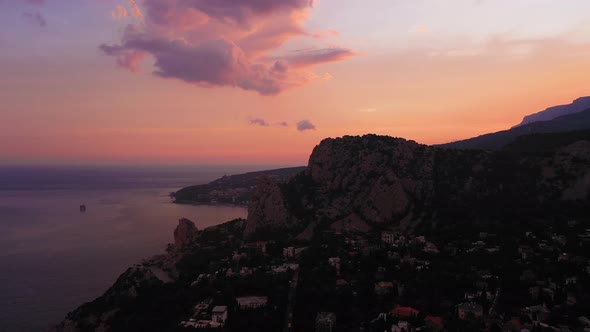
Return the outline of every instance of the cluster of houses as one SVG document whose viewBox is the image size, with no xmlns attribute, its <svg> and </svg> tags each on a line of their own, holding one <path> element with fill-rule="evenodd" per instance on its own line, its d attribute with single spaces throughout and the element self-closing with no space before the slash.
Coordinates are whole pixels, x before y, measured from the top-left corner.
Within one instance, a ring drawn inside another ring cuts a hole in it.
<svg viewBox="0 0 590 332">
<path fill-rule="evenodd" d="M 227 305 L 221 305 L 211 306 L 212 299 L 208 299 L 208 300 L 195 305 L 193 315 L 189 320 L 180 322 L 180 326 L 185 328 L 206 329 L 223 328 L 227 322 L 229 313 Z M 268 305 L 268 296 L 245 296 L 236 298 L 237 310 L 245 311 L 264 308 Z"/>
<path fill-rule="evenodd" d="M 376 253 L 373 257 L 381 257 L 376 270 L 361 272 L 371 274 L 371 285 L 375 299 L 385 299 L 394 305 L 389 312 L 384 312 L 370 322 L 363 322 L 367 327 L 371 324 L 382 324 L 390 332 L 435 331 L 448 330 L 448 323 L 475 322 L 488 329 L 495 325 L 503 331 L 530 331 L 534 330 L 569 331 L 566 322 L 573 312 L 580 313 L 579 303 L 582 296 L 589 297 L 590 293 L 586 289 L 590 274 L 590 260 L 579 250 L 573 250 L 570 242 L 573 235 L 549 231 L 527 231 L 518 238 L 505 239 L 500 235 L 484 232 L 468 237 L 443 243 L 423 236 L 409 236 L 400 232 L 386 230 L 371 238 L 363 233 L 337 234 L 345 245 L 337 250 L 328 250 L 325 244 L 320 245 L 331 255 L 321 256 L 323 265 L 332 270 L 336 289 L 351 289 L 357 286 L 357 269 L 359 262 Z M 465 257 L 475 257 L 481 261 L 480 267 L 470 266 L 466 274 L 469 286 L 458 288 L 459 295 L 445 306 L 446 314 L 434 314 L 419 304 L 414 307 L 395 304 L 403 298 L 407 285 L 395 277 L 396 273 L 418 274 L 432 272 L 433 265 L 440 258 L 460 261 Z M 309 246 L 288 245 L 278 248 L 280 257 L 273 257 L 272 264 L 253 265 L 240 263 L 257 256 L 276 255 L 276 246 L 270 255 L 269 242 L 258 241 L 244 244 L 229 260 L 232 266 L 219 269 L 216 274 L 202 274 L 194 281 L 194 285 L 209 281 L 219 275 L 225 278 L 247 277 L 262 272 L 274 275 L 285 275 L 300 270 L 300 259 Z M 223 328 L 232 310 L 245 311 L 269 307 L 268 296 L 238 296 L 234 305 L 212 305 L 208 303 L 198 303 L 190 320 L 181 322 L 180 326 L 196 328 Z M 337 312 L 315 311 L 315 331 L 337 331 Z M 502 278 L 507 276 L 495 266 L 482 268 L 488 258 L 504 262 L 514 268 L 515 282 L 505 288 Z M 590 245 L 590 229 L 586 229 L 574 235 L 580 248 Z M 590 328 L 589 309 L 586 315 L 576 317 L 577 326 L 586 332 Z M 525 296 L 517 300 L 514 309 L 501 302 L 504 292 L 513 297 Z M 551 273 L 546 273 L 545 268 L 549 265 L 553 266 Z M 581 295 L 579 289 L 585 289 Z"/>
</svg>

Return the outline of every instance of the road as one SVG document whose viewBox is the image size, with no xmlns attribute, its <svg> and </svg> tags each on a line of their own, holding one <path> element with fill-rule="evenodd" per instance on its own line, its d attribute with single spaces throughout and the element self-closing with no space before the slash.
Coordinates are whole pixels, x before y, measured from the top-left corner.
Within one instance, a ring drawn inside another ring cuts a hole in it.
<svg viewBox="0 0 590 332">
<path fill-rule="evenodd" d="M 295 307 L 296 299 L 296 295 L 298 282 L 299 270 L 294 273 L 292 280 L 290 282 L 288 298 L 288 303 L 286 313 L 285 321 L 284 332 L 293 332 L 293 312 Z"/>
</svg>

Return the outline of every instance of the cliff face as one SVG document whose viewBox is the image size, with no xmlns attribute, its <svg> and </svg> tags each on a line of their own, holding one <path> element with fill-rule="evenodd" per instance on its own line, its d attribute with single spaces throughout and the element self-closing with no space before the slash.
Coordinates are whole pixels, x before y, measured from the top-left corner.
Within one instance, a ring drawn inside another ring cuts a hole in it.
<svg viewBox="0 0 590 332">
<path fill-rule="evenodd" d="M 434 195 L 433 172 L 434 152 L 432 148 L 410 141 L 386 137 L 367 136 L 363 137 L 344 137 L 340 139 L 327 139 L 315 148 L 310 158 L 306 173 L 316 186 L 314 201 L 317 212 L 329 219 L 348 218 L 355 215 L 364 220 L 378 223 L 398 220 L 407 215 L 416 201 L 427 201 Z"/>
<path fill-rule="evenodd" d="M 421 224 L 434 225 L 441 222 L 504 219 L 530 214 L 531 218 L 546 206 L 558 204 L 564 198 L 579 201 L 587 200 L 589 161 L 587 157 L 586 143 L 579 141 L 568 147 L 558 149 L 542 156 L 517 153 L 450 150 L 422 145 L 412 141 L 384 136 L 368 135 L 361 137 L 346 137 L 324 140 L 314 149 L 305 172 L 281 187 L 267 182 L 260 182 L 255 199 L 249 207 L 246 237 L 255 234 L 258 229 L 272 227 L 290 230 L 293 237 L 309 238 L 316 229 L 358 230 L 365 231 L 375 227 L 392 227 L 410 230 Z M 549 165 L 559 174 L 551 178 L 543 178 L 544 165 Z"/>
<path fill-rule="evenodd" d="M 198 237 L 199 232 L 197 228 L 194 223 L 190 220 L 185 218 L 181 218 L 178 225 L 174 231 L 175 249 L 179 251 L 183 250 L 186 246 L 195 241 Z"/>
<path fill-rule="evenodd" d="M 270 228 L 274 229 L 286 227 L 292 224 L 290 214 L 289 216 L 281 190 L 277 184 L 267 177 L 260 177 L 257 182 L 257 187 L 250 202 L 248 210 L 248 221 L 245 230 L 245 235 L 249 236 L 261 230 Z"/>
<path fill-rule="evenodd" d="M 347 136 L 337 139 L 325 139 L 312 151 L 306 171 L 287 184 L 280 187 L 263 182 L 258 188 L 255 200 L 250 204 L 246 236 L 252 235 L 258 228 L 270 226 L 292 229 L 297 232 L 300 238 L 309 238 L 317 226 L 328 223 L 334 229 L 351 229 L 366 230 L 373 224 L 399 222 L 403 220 L 406 226 L 412 225 L 413 211 L 417 204 L 429 204 L 433 199 L 435 191 L 434 184 L 434 170 L 435 150 L 427 146 L 397 138 L 369 135 L 362 137 Z"/>
</svg>

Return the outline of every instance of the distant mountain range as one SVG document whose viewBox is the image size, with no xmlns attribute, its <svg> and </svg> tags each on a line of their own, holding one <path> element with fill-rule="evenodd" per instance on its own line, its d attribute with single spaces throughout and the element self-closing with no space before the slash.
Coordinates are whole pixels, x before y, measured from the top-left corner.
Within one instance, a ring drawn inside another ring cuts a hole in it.
<svg viewBox="0 0 590 332">
<path fill-rule="evenodd" d="M 578 99 L 569 105 L 551 107 L 544 111 L 525 117 L 522 123 L 510 129 L 493 133 L 487 134 L 472 138 L 440 145 L 440 147 L 455 149 L 467 149 L 498 150 L 513 142 L 518 138 L 525 135 L 535 134 L 567 132 L 579 130 L 590 129 L 590 97 L 584 97 Z"/>
<path fill-rule="evenodd" d="M 588 109 L 590 109 L 590 95 L 585 97 L 581 97 L 573 101 L 571 104 L 555 106 L 548 108 L 543 111 L 533 114 L 524 117 L 523 121 L 518 125 L 516 127 L 536 122 L 543 121 L 549 121 L 562 116 L 567 115 L 578 113 Z"/>
</svg>

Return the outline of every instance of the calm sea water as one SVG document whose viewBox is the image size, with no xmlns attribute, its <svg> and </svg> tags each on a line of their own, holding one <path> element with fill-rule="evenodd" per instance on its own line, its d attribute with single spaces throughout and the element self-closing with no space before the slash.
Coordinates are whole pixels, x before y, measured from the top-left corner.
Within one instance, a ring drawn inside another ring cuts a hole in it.
<svg viewBox="0 0 590 332">
<path fill-rule="evenodd" d="M 173 231 L 179 218 L 186 217 L 194 221 L 199 229 L 246 215 L 246 210 L 238 207 L 216 206 L 196 206 L 172 204 L 168 193 L 189 184 L 204 183 L 223 175 L 253 170 L 238 167 L 230 168 L 141 168 L 121 167 L 117 168 L 11 167 L 0 167 L 0 331 L 44 331 L 82 303 L 92 300 L 104 292 L 126 268 L 146 257 L 163 252 L 167 243 L 173 242 Z M 80 203 L 88 206 L 85 214 L 79 211 Z"/>
</svg>

